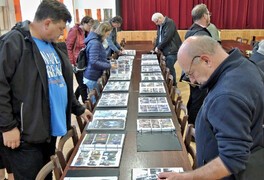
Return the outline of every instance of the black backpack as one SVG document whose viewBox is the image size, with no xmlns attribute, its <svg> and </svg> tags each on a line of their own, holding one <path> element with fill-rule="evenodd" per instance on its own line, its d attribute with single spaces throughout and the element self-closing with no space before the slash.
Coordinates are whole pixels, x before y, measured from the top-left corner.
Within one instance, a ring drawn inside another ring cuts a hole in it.
<svg viewBox="0 0 264 180">
<path fill-rule="evenodd" d="M 77 69 L 75 70 L 80 71 L 84 71 L 87 67 L 87 62 L 86 51 L 86 47 L 85 47 L 81 49 L 78 56 L 76 61 L 77 65 Z"/>
</svg>

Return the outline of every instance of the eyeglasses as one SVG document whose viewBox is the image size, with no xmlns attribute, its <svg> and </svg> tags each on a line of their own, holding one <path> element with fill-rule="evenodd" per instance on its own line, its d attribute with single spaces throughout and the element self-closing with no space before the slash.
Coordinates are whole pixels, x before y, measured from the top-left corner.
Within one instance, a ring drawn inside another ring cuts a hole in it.
<svg viewBox="0 0 264 180">
<path fill-rule="evenodd" d="M 194 61 L 194 59 L 198 58 L 199 57 L 200 59 L 200 56 L 194 56 L 191 62 L 191 63 L 188 73 L 185 73 L 185 75 L 187 78 L 191 78 L 189 77 L 192 76 L 194 72 L 190 73 L 192 66 L 192 65 Z"/>
<path fill-rule="evenodd" d="M 153 23 L 157 24 L 159 20 L 159 18 L 153 21 L 155 22 Z"/>
</svg>

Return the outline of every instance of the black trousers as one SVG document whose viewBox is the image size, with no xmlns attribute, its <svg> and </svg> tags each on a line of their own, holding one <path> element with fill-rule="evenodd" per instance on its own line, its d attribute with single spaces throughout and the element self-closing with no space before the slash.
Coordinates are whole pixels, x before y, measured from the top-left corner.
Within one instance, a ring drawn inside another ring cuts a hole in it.
<svg viewBox="0 0 264 180">
<path fill-rule="evenodd" d="M 44 143 L 34 144 L 23 142 L 22 141 L 20 145 L 18 148 L 12 149 L 5 146 L 4 147 L 2 135 L 1 133 L 0 142 L 0 148 L 2 153 L 2 150 L 9 161 L 16 180 L 34 180 L 36 177 L 38 173 L 43 166 L 50 161 L 50 156 L 55 154 L 56 137 L 52 137 L 50 143 Z M 52 180 L 52 174 L 50 174 L 46 179 Z"/>
<path fill-rule="evenodd" d="M 84 71 L 78 71 L 80 72 L 76 72 L 75 75 L 78 85 L 77 89 L 75 91 L 75 95 L 77 99 L 78 99 L 80 95 L 81 95 L 81 96 L 83 103 L 87 100 L 87 95 L 88 97 L 87 90 L 88 90 L 86 85 L 84 84 L 83 83 L 83 75 Z"/>
</svg>

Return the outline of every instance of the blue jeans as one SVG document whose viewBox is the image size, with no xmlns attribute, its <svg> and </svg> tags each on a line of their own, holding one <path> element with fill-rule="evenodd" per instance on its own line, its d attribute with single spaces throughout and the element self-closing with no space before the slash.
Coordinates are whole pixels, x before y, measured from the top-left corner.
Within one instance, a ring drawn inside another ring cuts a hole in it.
<svg viewBox="0 0 264 180">
<path fill-rule="evenodd" d="M 177 55 L 169 55 L 165 56 L 166 58 L 166 65 L 169 69 L 170 71 L 170 73 L 173 77 L 173 82 L 174 80 L 173 85 L 173 86 L 177 86 L 176 79 L 176 74 L 174 66 L 175 62 L 176 64 L 177 59 Z"/>
<path fill-rule="evenodd" d="M 95 87 L 97 91 L 98 93 L 98 88 L 97 81 L 93 81 L 85 78 L 84 76 L 83 78 L 83 82 L 88 88 L 89 92 L 93 90 Z M 91 101 L 92 99 L 92 103 L 95 103 L 96 102 L 95 97 L 92 97 Z"/>
</svg>

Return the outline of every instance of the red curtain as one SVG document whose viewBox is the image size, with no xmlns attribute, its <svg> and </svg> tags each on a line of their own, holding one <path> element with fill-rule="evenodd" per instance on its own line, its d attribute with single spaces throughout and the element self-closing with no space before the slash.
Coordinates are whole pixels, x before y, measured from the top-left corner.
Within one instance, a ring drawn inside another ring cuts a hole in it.
<svg viewBox="0 0 264 180">
<path fill-rule="evenodd" d="M 156 25 L 151 21 L 152 13 L 159 12 L 168 17 L 174 20 L 175 24 L 178 29 L 188 29 L 193 23 L 191 15 L 191 11 L 193 7 L 197 4 L 203 3 L 207 5 L 208 9 L 212 14 L 211 18 L 211 22 L 216 25 L 217 28 L 222 29 L 264 29 L 264 0 L 123 0 L 121 5 L 123 22 L 122 29 L 125 30 L 152 30 L 156 29 Z"/>
</svg>

